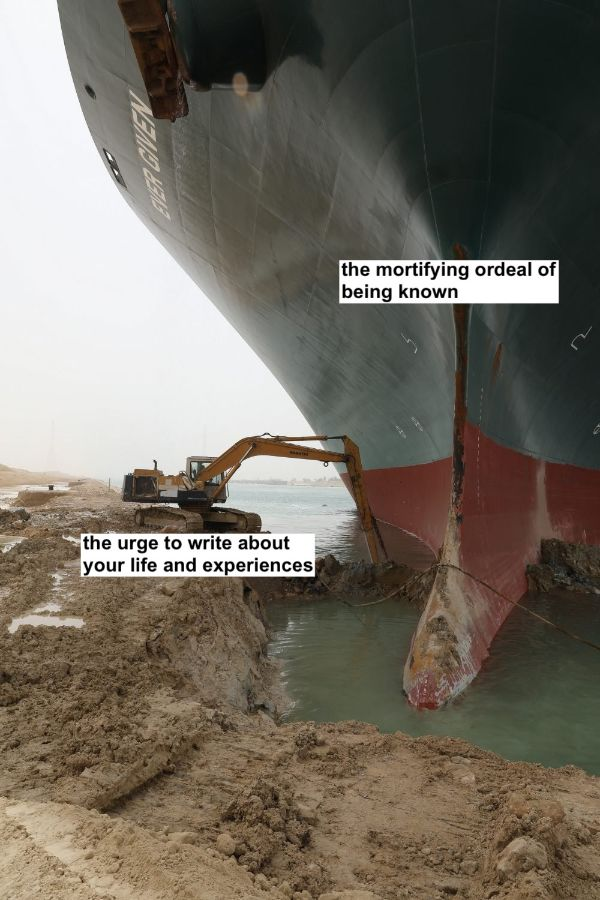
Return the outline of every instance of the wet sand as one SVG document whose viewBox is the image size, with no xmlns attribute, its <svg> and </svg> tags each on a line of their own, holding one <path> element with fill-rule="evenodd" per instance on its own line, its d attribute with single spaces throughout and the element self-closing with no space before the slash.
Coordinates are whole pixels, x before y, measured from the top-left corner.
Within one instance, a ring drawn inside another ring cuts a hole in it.
<svg viewBox="0 0 600 900">
<path fill-rule="evenodd" d="M 572 767 L 555 770 L 507 761 L 459 740 L 380 734 L 374 726 L 353 722 L 317 726 L 307 723 L 276 725 L 277 713 L 286 706 L 277 665 L 266 657 L 267 638 L 261 604 L 253 590 L 236 579 L 79 579 L 77 539 L 81 531 L 134 531 L 132 510 L 97 482 L 85 481 L 61 496 L 27 509 L 30 518 L 0 515 L 0 533 L 24 539 L 0 556 L 0 834 L 4 851 L 0 858 L 0 896 L 59 898 L 265 898 L 372 900 L 376 898 L 600 898 L 600 780 Z M 53 604 L 37 614 L 84 621 L 82 627 L 21 624 L 10 633 L 11 622 Z"/>
</svg>

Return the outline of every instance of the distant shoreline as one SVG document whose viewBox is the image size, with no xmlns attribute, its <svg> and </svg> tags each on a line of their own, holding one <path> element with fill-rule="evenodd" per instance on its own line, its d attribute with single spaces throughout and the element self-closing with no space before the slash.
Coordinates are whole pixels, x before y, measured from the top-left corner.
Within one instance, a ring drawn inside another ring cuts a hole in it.
<svg viewBox="0 0 600 900">
<path fill-rule="evenodd" d="M 297 480 L 263 479 L 237 479 L 231 484 L 247 484 L 265 486 L 277 486 L 312 487 L 331 488 L 344 487 L 343 483 L 341 479 L 315 480 Z"/>
</svg>

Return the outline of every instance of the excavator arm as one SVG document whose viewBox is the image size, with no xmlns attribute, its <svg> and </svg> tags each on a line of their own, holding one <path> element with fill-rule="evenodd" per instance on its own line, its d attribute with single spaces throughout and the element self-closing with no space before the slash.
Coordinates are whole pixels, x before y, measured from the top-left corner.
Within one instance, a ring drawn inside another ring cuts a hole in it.
<svg viewBox="0 0 600 900">
<path fill-rule="evenodd" d="M 365 535 L 372 561 L 377 564 L 386 555 L 384 546 L 375 520 L 369 507 L 363 480 L 363 470 L 358 446 L 346 435 L 335 436 L 319 435 L 296 437 L 261 435 L 241 439 L 204 468 L 202 472 L 202 480 L 196 480 L 193 488 L 202 489 L 205 483 L 218 476 L 223 476 L 222 487 L 226 485 L 245 460 L 257 456 L 268 456 L 301 459 L 346 464 L 351 490 Z M 337 439 L 343 442 L 343 452 L 336 452 L 318 448 L 303 446 L 301 442 L 326 441 Z"/>
</svg>

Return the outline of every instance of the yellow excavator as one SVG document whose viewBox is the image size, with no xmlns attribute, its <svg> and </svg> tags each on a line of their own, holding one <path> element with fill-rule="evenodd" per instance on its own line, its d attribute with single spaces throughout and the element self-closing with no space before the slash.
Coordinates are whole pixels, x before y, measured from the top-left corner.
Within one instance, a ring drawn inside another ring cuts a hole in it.
<svg viewBox="0 0 600 900">
<path fill-rule="evenodd" d="M 135 515 L 136 524 L 145 527 L 193 532 L 259 532 L 262 524 L 260 515 L 230 508 L 215 509 L 215 505 L 226 502 L 228 493 L 227 488 L 229 481 L 245 460 L 255 456 L 272 456 L 346 464 L 352 494 L 356 504 L 372 561 L 377 564 L 385 555 L 385 550 L 367 499 L 363 481 L 363 470 L 358 446 L 346 435 L 337 436 L 315 435 L 298 438 L 266 434 L 241 439 L 218 457 L 192 456 L 187 458 L 185 470 L 176 475 L 166 475 L 159 469 L 155 460 L 153 469 L 135 469 L 124 477 L 122 496 L 123 501 L 151 505 L 146 509 L 140 506 Z M 325 441 L 342 440 L 344 452 L 336 452 L 302 445 L 303 442 Z"/>
</svg>

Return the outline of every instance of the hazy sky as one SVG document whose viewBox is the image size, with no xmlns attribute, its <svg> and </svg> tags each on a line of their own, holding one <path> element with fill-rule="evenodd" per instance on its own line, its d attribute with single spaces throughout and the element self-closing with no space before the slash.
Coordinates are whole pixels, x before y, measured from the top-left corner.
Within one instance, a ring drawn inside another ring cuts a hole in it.
<svg viewBox="0 0 600 900">
<path fill-rule="evenodd" d="M 116 190 L 91 140 L 74 91 L 64 49 L 56 4 L 51 0 L 29 4 L 0 0 L 0 168 L 2 180 L 0 315 L 0 463 L 34 469 L 59 468 L 70 473 L 117 478 L 134 466 L 151 465 L 154 457 L 165 471 L 180 471 L 188 454 L 220 452 L 241 436 L 267 431 L 295 434 L 310 433 L 303 417 L 263 364 L 143 226 Z M 245 465 L 246 477 L 319 477 L 335 473 L 315 463 L 260 459 Z M 176 349 L 164 348 L 163 320 L 181 322 Z M 211 372 L 218 373 L 218 402 L 214 407 L 197 400 L 203 384 L 212 400 L 217 382 Z M 219 362 L 221 352 L 238 361 L 241 378 Z M 200 322 L 212 338 L 204 346 Z"/>
</svg>

